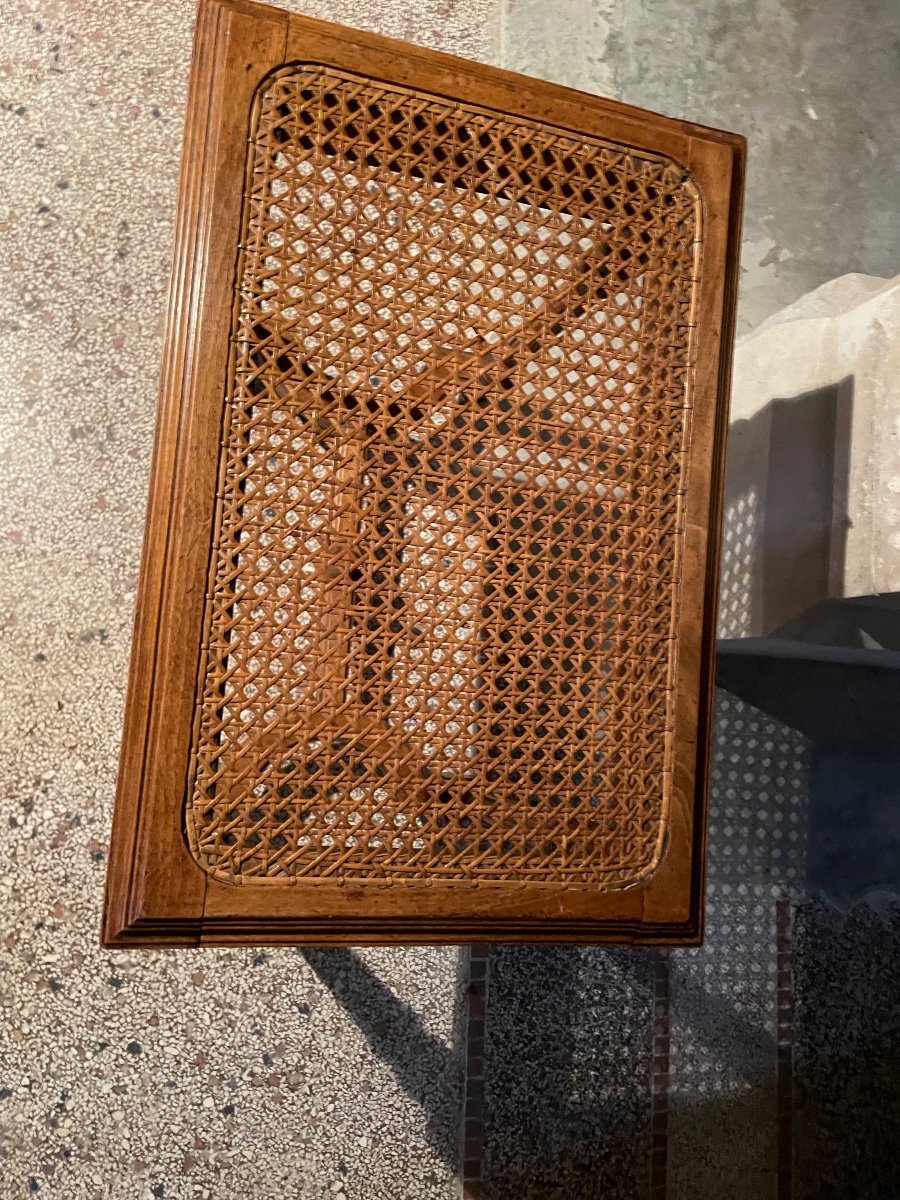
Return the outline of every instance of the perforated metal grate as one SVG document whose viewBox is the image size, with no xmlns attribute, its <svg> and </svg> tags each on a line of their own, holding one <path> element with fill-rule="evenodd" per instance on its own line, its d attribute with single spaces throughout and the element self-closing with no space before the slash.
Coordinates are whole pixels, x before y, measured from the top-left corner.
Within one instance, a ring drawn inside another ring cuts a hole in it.
<svg viewBox="0 0 900 1200">
<path fill-rule="evenodd" d="M 665 833 L 670 765 L 672 631 L 677 608 L 692 312 L 699 243 L 699 198 L 684 169 L 672 161 L 328 69 L 300 65 L 269 78 L 252 114 L 236 313 L 187 821 L 191 851 L 208 871 L 231 881 L 355 880 L 486 881 L 624 886 L 654 869 Z"/>
</svg>

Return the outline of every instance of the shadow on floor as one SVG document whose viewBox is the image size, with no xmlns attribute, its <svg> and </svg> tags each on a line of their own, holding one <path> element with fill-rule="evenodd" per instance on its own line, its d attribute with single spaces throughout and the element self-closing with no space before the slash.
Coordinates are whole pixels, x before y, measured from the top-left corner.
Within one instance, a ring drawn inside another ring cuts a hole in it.
<svg viewBox="0 0 900 1200">
<path fill-rule="evenodd" d="M 484 1196 L 493 1200 L 632 1200 L 650 1195 L 651 1107 L 650 1077 L 653 1029 L 652 953 L 644 951 L 519 946 L 494 952 L 488 1026 Z M 825 1200 L 895 1200 L 900 1193 L 900 1165 L 894 1152 L 900 1141 L 900 908 L 882 917 L 863 906 L 843 915 L 818 900 L 799 905 L 795 923 L 795 983 L 797 1016 L 792 1105 L 789 1109 L 794 1161 L 794 1195 Z M 752 1043 L 755 1059 L 771 1068 L 739 1079 L 710 1078 L 708 1095 L 671 1093 L 669 1117 L 669 1195 L 700 1200 L 764 1200 L 778 1196 L 776 1173 L 779 1117 L 775 1041 L 721 999 L 683 980 L 679 998 L 679 1022 L 690 1024 L 692 1013 L 702 1017 L 698 1025 L 713 1044 Z M 351 950 L 303 951 L 314 970 L 344 1004 L 376 1054 L 389 1063 L 403 1087 L 422 1106 L 429 1143 L 456 1168 L 458 1133 L 428 1110 L 435 1080 L 458 1075 L 460 1054 L 424 1030 L 411 1009 L 397 998 Z M 762 1131 L 764 1142 L 749 1156 L 756 1163 L 729 1179 L 745 1148 L 739 1142 Z"/>
</svg>

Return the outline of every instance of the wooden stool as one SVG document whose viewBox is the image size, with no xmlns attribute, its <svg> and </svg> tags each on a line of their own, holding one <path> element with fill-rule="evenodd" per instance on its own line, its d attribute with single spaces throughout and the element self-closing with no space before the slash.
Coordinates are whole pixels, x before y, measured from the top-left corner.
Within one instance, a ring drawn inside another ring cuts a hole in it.
<svg viewBox="0 0 900 1200">
<path fill-rule="evenodd" d="M 720 501 L 743 161 L 741 138 L 241 0 L 201 3 L 188 115 L 163 391 L 120 776 L 104 938 L 107 944 L 535 940 L 692 942 L 699 939 Z"/>
</svg>

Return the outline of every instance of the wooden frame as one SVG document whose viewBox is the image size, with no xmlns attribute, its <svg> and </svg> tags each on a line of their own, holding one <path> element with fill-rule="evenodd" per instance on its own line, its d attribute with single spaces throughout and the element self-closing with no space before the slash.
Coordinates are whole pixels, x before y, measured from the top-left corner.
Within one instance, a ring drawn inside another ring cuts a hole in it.
<svg viewBox="0 0 900 1200">
<path fill-rule="evenodd" d="M 245 0 L 201 0 L 188 105 L 160 405 L 108 879 L 103 939 L 105 945 L 300 944 L 526 941 L 698 943 L 702 932 L 706 802 L 714 660 L 718 551 L 745 150 L 742 138 L 427 50 L 301 17 Z M 705 245 L 697 295 L 689 481 L 683 508 L 682 592 L 677 643 L 674 767 L 666 850 L 655 872 L 622 890 L 379 886 L 350 883 L 295 887 L 236 887 L 206 874 L 188 851 L 184 829 L 185 794 L 197 679 L 197 658 L 207 586 L 250 105 L 259 83 L 282 63 L 314 61 L 575 131 L 670 156 L 689 170 L 702 200 Z"/>
</svg>

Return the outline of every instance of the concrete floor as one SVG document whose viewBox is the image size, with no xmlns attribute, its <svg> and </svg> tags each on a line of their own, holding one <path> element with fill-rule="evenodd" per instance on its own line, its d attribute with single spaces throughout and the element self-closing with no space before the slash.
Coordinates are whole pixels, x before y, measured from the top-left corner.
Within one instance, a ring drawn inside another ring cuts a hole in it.
<svg viewBox="0 0 900 1200">
<path fill-rule="evenodd" d="M 661 954 L 629 951 L 497 949 L 484 964 L 452 949 L 314 953 L 235 951 L 106 953 L 98 948 L 98 928 L 147 481 L 193 12 L 189 0 L 92 6 L 77 0 L 9 0 L 0 34 L 0 234 L 3 280 L 0 529 L 1 819 L 7 835 L 0 870 L 0 1194 L 84 1200 L 146 1197 L 451 1198 L 464 1171 L 470 1194 L 513 1200 L 580 1197 L 774 1200 L 789 1196 L 893 1198 L 900 1193 L 900 1174 L 889 1153 L 896 1136 L 900 919 L 896 908 L 834 911 L 804 889 L 810 750 L 799 735 L 724 694 L 720 700 L 711 833 L 709 935 L 703 950 Z M 290 6 L 744 132 L 752 144 L 740 323 L 746 332 L 811 288 L 851 271 L 886 277 L 900 271 L 900 223 L 897 219 L 900 15 L 893 0 L 848 2 L 584 0 L 368 0 L 327 0 Z M 485 1047 L 472 1045 L 487 991 Z"/>
</svg>

